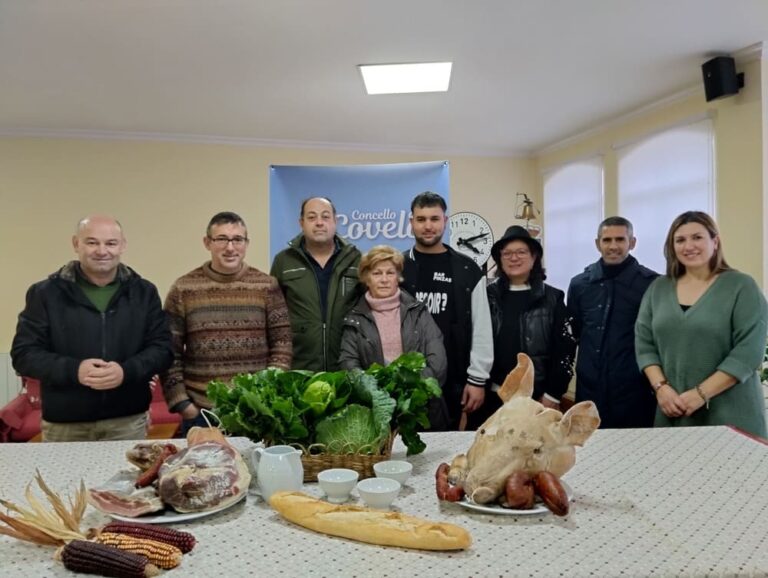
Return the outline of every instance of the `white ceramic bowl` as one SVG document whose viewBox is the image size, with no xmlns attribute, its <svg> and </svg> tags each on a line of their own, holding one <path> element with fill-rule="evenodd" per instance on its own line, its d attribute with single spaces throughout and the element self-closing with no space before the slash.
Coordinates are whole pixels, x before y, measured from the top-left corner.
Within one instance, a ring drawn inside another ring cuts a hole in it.
<svg viewBox="0 0 768 578">
<path fill-rule="evenodd" d="M 351 469 L 337 468 L 320 471 L 317 476 L 320 487 L 325 493 L 329 502 L 334 503 L 342 503 L 348 500 L 350 494 L 359 478 L 359 473 Z"/>
<path fill-rule="evenodd" d="M 413 466 L 410 462 L 399 460 L 388 460 L 380 462 L 374 464 L 373 468 L 375 473 L 378 478 L 389 478 L 397 481 L 404 486 L 412 471 Z"/>
<path fill-rule="evenodd" d="M 376 477 L 362 480 L 357 484 L 357 489 L 362 500 L 371 508 L 384 509 L 388 509 L 400 491 L 401 484 L 395 480 L 387 478 L 381 478 Z"/>
</svg>

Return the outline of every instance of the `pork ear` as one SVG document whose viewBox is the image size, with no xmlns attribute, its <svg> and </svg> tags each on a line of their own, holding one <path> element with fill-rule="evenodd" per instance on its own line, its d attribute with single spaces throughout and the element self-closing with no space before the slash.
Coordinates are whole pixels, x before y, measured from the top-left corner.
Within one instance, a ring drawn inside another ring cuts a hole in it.
<svg viewBox="0 0 768 578">
<path fill-rule="evenodd" d="M 531 359 L 524 353 L 517 353 L 517 366 L 508 374 L 498 392 L 499 397 L 505 403 L 514 397 L 532 397 L 534 381 L 534 369 Z"/>
<path fill-rule="evenodd" d="M 563 437 L 563 443 L 582 446 L 592 434 L 600 426 L 600 419 L 598 411 L 594 403 L 590 401 L 584 401 L 576 404 L 567 411 L 560 422 L 560 427 Z"/>
</svg>

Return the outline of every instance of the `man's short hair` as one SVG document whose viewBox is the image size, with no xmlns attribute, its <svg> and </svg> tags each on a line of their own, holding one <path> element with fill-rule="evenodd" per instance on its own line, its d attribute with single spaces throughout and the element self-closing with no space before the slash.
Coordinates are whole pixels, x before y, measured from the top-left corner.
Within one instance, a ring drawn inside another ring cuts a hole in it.
<svg viewBox="0 0 768 578">
<path fill-rule="evenodd" d="M 304 214 L 305 206 L 308 202 L 314 199 L 319 199 L 324 200 L 329 203 L 332 209 L 333 215 L 336 216 L 336 210 L 335 206 L 332 201 L 328 198 L 324 196 L 315 196 L 304 199 L 302 202 L 300 209 L 300 217 L 303 218 Z"/>
<path fill-rule="evenodd" d="M 228 211 L 220 212 L 214 215 L 209 222 L 205 233 L 210 236 L 212 227 L 217 225 L 230 224 L 237 224 L 242 226 L 247 229 L 246 223 L 244 221 L 238 214 Z"/>
<path fill-rule="evenodd" d="M 87 216 L 80 219 L 76 226 L 76 230 L 75 235 L 79 235 L 83 228 L 85 228 L 90 222 L 92 218 L 91 216 Z M 113 219 L 119 229 L 123 234 L 123 228 L 121 224 L 117 219 Z"/>
<path fill-rule="evenodd" d="M 435 192 L 425 191 L 416 196 L 413 200 L 410 208 L 412 214 L 415 208 L 421 208 L 439 206 L 442 208 L 443 212 L 447 212 L 447 205 L 443 197 Z"/>
<path fill-rule="evenodd" d="M 633 226 L 631 222 L 627 219 L 623 217 L 619 216 L 612 216 L 603 220 L 600 224 L 598 228 L 597 234 L 597 238 L 600 239 L 602 235 L 603 228 L 606 227 L 615 226 L 626 227 L 629 239 L 633 238 Z"/>
</svg>

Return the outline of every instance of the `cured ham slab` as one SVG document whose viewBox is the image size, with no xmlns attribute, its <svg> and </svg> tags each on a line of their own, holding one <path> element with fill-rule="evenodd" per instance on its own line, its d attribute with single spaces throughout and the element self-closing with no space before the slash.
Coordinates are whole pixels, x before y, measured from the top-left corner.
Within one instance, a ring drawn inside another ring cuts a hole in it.
<svg viewBox="0 0 768 578">
<path fill-rule="evenodd" d="M 246 464 L 239 452 L 229 444 L 216 441 L 206 441 L 191 446 L 168 458 L 160 468 L 158 490 L 162 501 L 179 512 L 184 513 L 198 512 L 225 506 L 236 501 L 248 488 L 251 478 Z"/>
</svg>

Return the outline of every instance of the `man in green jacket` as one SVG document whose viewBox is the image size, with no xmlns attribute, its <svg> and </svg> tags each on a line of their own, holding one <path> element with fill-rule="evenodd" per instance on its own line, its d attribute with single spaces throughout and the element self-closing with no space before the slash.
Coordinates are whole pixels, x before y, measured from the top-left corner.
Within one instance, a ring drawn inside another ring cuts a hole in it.
<svg viewBox="0 0 768 578">
<path fill-rule="evenodd" d="M 315 371 L 333 371 L 339 369 L 340 344 L 344 317 L 364 291 L 358 280 L 358 265 L 361 255 L 359 250 L 336 235 L 337 217 L 335 207 L 329 199 L 322 197 L 313 197 L 302 202 L 299 223 L 303 232 L 289 242 L 288 247 L 275 256 L 270 274 L 277 279 L 284 293 L 288 307 L 293 335 L 293 368 Z"/>
</svg>

